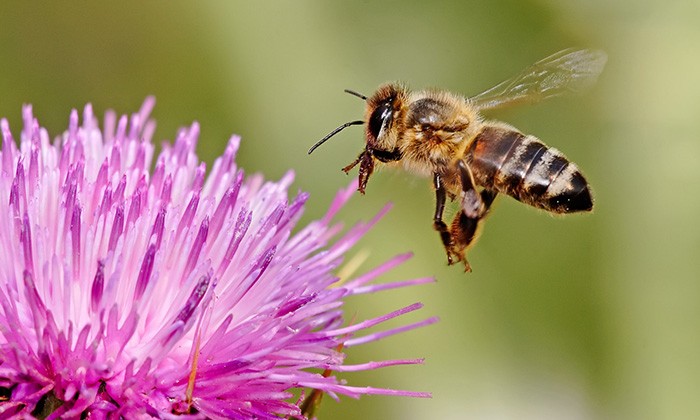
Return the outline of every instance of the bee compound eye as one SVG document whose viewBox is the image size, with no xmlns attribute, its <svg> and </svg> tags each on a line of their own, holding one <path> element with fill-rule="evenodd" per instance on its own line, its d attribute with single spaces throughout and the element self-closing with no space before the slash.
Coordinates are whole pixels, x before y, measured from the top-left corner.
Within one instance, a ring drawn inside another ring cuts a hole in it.
<svg viewBox="0 0 700 420">
<path fill-rule="evenodd" d="M 387 101 L 378 106 L 371 115 L 368 124 L 369 130 L 372 135 L 375 139 L 378 138 L 380 132 L 382 127 L 386 124 L 388 125 L 391 121 L 393 108 L 392 105 L 392 101 Z"/>
</svg>

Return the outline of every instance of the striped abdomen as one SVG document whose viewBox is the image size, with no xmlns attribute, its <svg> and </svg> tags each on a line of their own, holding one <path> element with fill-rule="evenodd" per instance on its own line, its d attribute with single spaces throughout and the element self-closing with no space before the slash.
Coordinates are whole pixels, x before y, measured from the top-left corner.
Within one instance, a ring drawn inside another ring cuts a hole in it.
<svg viewBox="0 0 700 420">
<path fill-rule="evenodd" d="M 566 213 L 591 210 L 593 204 L 588 184 L 576 166 L 558 151 L 547 146 L 534 137 L 520 133 L 511 128 L 499 126 L 486 126 L 474 139 L 466 153 L 466 161 L 472 170 L 476 183 L 485 188 L 506 194 L 535 207 L 558 213 Z"/>
</svg>

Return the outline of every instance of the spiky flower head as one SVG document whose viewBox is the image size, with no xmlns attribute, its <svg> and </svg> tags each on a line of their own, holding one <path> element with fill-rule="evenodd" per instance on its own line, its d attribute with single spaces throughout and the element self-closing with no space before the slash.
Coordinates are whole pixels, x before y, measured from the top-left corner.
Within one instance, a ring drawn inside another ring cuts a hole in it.
<svg viewBox="0 0 700 420">
<path fill-rule="evenodd" d="M 0 416 L 67 418 L 143 417 L 246 418 L 274 418 L 305 415 L 297 389 L 336 395 L 389 394 L 424 397 L 429 394 L 348 385 L 336 376 L 342 372 L 418 363 L 422 360 L 393 360 L 356 365 L 344 365 L 344 349 L 436 321 L 433 317 L 407 326 L 361 335 L 365 329 L 421 307 L 417 303 L 374 319 L 347 322 L 341 306 L 345 297 L 428 282 L 428 278 L 381 284 L 373 283 L 376 277 L 408 257 L 403 254 L 366 274 L 339 284 L 333 273 L 347 252 L 377 219 L 354 227 L 336 240 L 341 228 L 330 221 L 352 194 L 354 186 L 340 192 L 324 217 L 292 232 L 309 197 L 302 192 L 290 201 L 287 191 L 292 179 L 291 172 L 275 183 L 258 176 L 245 177 L 234 161 L 240 138 L 232 136 L 223 155 L 217 159 L 208 175 L 194 151 L 200 127 L 195 123 L 179 132 L 173 145 L 165 143 L 151 174 L 153 122 L 147 119 L 155 100 L 148 98 L 139 112 L 129 118 L 108 112 L 101 130 L 89 104 L 80 123 L 77 111 L 71 113 L 68 130 L 52 142 L 27 105 L 23 111 L 24 124 L 18 148 L 5 118 L 0 122 L 3 139 L 0 160 L 0 372 Z"/>
</svg>

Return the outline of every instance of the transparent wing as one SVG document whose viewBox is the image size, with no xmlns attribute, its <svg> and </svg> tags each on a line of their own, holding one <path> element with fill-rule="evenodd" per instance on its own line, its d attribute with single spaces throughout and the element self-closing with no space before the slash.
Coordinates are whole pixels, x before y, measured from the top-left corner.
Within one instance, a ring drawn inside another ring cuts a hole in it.
<svg viewBox="0 0 700 420">
<path fill-rule="evenodd" d="M 607 56 L 603 51 L 583 49 L 579 50 L 567 49 L 554 54 L 529 66 L 517 75 L 470 99 L 471 102 L 481 109 L 487 109 L 524 102 L 531 103 L 568 93 L 578 93 L 584 91 L 593 85 L 602 71 L 607 60 Z"/>
</svg>

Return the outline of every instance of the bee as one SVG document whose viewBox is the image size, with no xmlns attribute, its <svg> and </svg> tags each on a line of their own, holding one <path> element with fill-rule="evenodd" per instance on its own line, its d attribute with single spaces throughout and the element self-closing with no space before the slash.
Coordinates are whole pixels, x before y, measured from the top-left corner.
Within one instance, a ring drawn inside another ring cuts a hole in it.
<svg viewBox="0 0 700 420">
<path fill-rule="evenodd" d="M 483 119 L 480 112 L 507 105 L 538 102 L 544 99 L 572 92 L 582 92 L 591 86 L 603 69 L 608 57 L 602 51 L 583 49 L 567 49 L 559 52 L 529 66 L 513 77 L 478 95 L 468 98 L 446 91 L 434 90 L 411 91 L 400 83 L 391 83 L 380 86 L 371 97 L 349 90 L 345 92 L 366 100 L 365 119 L 345 123 L 328 134 L 310 148 L 309 154 L 343 129 L 355 125 L 365 125 L 365 148 L 354 161 L 341 169 L 346 173 L 359 164 L 358 191 L 363 194 L 376 165 L 401 165 L 409 172 L 432 178 L 436 198 L 433 226 L 438 233 L 446 251 L 448 265 L 463 261 L 466 272 L 472 269 L 465 255 L 467 248 L 474 242 L 480 222 L 484 219 L 497 195 L 504 194 L 531 206 L 558 214 L 592 211 L 593 202 L 589 185 L 577 166 L 556 149 L 548 147 L 536 137 L 524 134 L 507 123 Z M 459 202 L 460 209 L 449 227 L 442 220 L 447 198 Z"/>
</svg>

